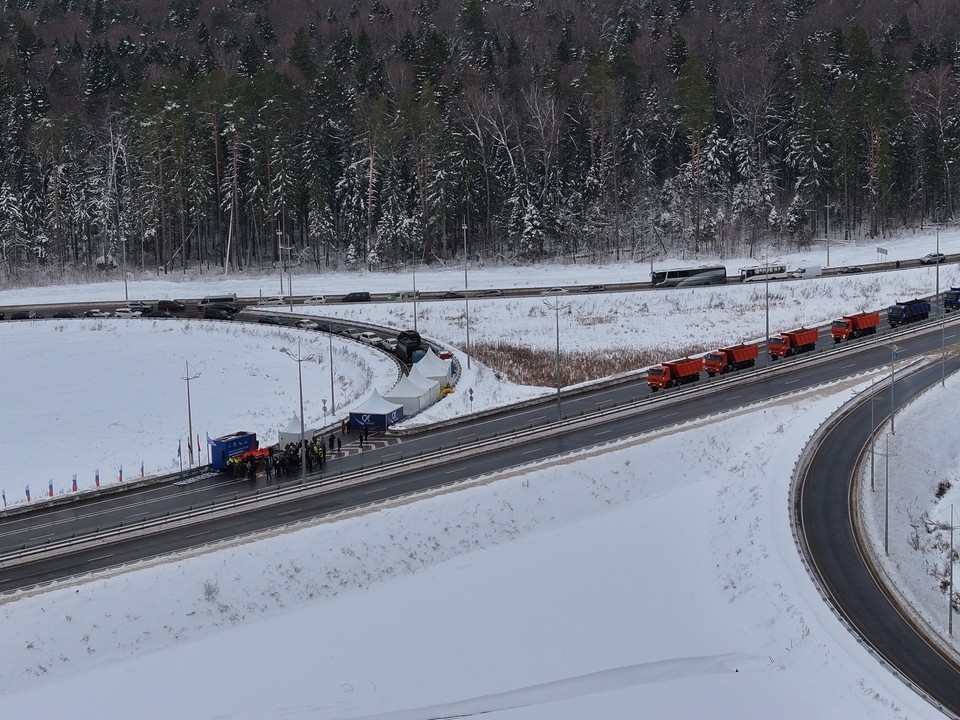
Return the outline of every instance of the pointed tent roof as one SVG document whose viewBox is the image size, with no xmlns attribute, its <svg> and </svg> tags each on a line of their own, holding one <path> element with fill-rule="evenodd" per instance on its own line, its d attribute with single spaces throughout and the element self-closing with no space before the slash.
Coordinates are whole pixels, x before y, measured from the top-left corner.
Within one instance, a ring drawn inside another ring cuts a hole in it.
<svg viewBox="0 0 960 720">
<path fill-rule="evenodd" d="M 435 374 L 439 374 L 450 375 L 452 362 L 450 361 L 441 360 L 429 346 L 424 355 L 415 365 L 421 368 L 421 372 L 425 375 L 430 376 L 430 370 Z"/>
<path fill-rule="evenodd" d="M 364 413 L 386 415 L 402 408 L 402 405 L 390 401 L 383 398 L 376 389 L 372 389 L 369 395 L 356 407 L 350 409 L 350 413 Z"/>
<path fill-rule="evenodd" d="M 437 381 L 429 380 L 430 385 L 420 385 L 409 376 L 404 376 L 385 396 L 386 399 L 397 397 L 411 396 L 418 397 L 427 393 L 437 385 Z"/>
<path fill-rule="evenodd" d="M 294 413 L 290 421 L 287 425 L 281 432 L 285 434 L 295 434 L 299 435 L 301 426 L 301 422 L 299 416 Z"/>
<path fill-rule="evenodd" d="M 412 383 L 425 389 L 431 389 L 435 385 L 439 382 L 425 375 L 420 370 L 417 364 L 414 364 L 406 377 Z"/>
</svg>

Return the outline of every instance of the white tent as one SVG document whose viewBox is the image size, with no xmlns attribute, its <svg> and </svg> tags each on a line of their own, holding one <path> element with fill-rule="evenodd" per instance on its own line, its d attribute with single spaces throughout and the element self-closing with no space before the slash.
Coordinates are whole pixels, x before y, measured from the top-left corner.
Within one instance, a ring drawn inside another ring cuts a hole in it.
<svg viewBox="0 0 960 720">
<path fill-rule="evenodd" d="M 350 410 L 350 424 L 353 429 L 368 427 L 375 430 L 385 430 L 391 425 L 402 419 L 404 415 L 404 405 L 385 400 L 374 388 L 363 402 Z"/>
<path fill-rule="evenodd" d="M 402 404 L 405 416 L 410 416 L 432 405 L 439 397 L 440 387 L 437 381 L 427 378 L 418 372 L 411 371 L 410 375 L 405 376 L 387 393 L 382 397 L 389 401 Z"/>
<path fill-rule="evenodd" d="M 432 348 L 428 348 L 423 357 L 415 363 L 415 367 L 426 377 L 437 381 L 441 387 L 449 387 L 451 384 L 452 372 L 452 361 L 446 360 L 442 360 L 433 352 Z"/>
<path fill-rule="evenodd" d="M 298 445 L 300 441 L 301 425 L 299 415 L 294 414 L 285 429 L 279 431 L 279 444 L 282 449 L 291 443 Z M 306 425 L 304 427 L 304 436 L 308 443 L 317 431 Z"/>
</svg>

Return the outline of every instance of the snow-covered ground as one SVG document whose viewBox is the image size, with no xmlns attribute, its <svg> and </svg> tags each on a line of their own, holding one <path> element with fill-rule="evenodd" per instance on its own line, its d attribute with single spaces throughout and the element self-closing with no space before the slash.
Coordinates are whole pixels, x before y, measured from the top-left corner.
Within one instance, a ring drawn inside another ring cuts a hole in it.
<svg viewBox="0 0 960 720">
<path fill-rule="evenodd" d="M 432 718 L 487 713 L 496 718 L 768 717 L 909 718 L 939 716 L 852 640 L 819 597 L 799 560 L 787 522 L 788 473 L 808 436 L 837 407 L 873 379 L 866 376 L 716 418 L 492 477 L 475 479 L 462 489 L 342 516 L 304 529 L 72 584 L 52 591 L 7 599 L 0 608 L 0 701 L 6 718 L 53 717 L 79 709 L 98 718 Z M 186 435 L 185 361 L 202 375 L 191 384 L 195 434 L 250 429 L 275 433 L 297 408 L 296 366 L 279 347 L 318 354 L 321 363 L 303 365 L 308 421 L 322 420 L 320 402 L 329 392 L 326 337 L 262 327 L 222 330 L 217 323 L 75 321 L 1 324 L 3 376 L 35 379 L 20 417 L 5 412 L 0 425 L 10 448 L 31 447 L 36 437 L 67 437 L 6 474 L 7 500 L 22 500 L 21 476 L 65 490 L 74 471 L 90 485 L 95 466 L 109 480 L 118 466 L 169 470 Z M 571 305 L 560 326 L 587 348 L 711 346 L 764 336 L 764 287 L 734 287 L 562 298 Z M 770 285 L 770 332 L 933 291 L 933 267 L 898 273 Z M 506 336 L 549 351 L 555 340 L 554 312 L 535 298 L 470 300 L 471 340 Z M 470 287 L 608 283 L 645 276 L 650 267 L 649 266 L 470 269 Z M 345 341 L 335 352 L 337 413 L 342 415 L 372 385 L 393 384 L 376 355 Z M 891 513 L 896 544 L 911 545 L 911 523 L 924 508 L 941 520 L 952 495 L 936 504 L 928 485 L 955 473 L 956 457 L 930 447 L 928 484 L 904 491 L 915 510 Z M 463 347 L 462 301 L 416 304 L 421 333 Z M 552 390 L 512 387 L 475 362 L 461 381 L 474 389 L 474 410 Z M 1 293 L 0 305 L 123 297 L 122 283 Z M 410 324 L 413 303 L 320 309 L 383 324 Z M 131 297 L 200 297 L 209 285 L 132 283 Z M 352 281 L 336 276 L 337 289 L 396 290 L 405 278 L 364 273 Z M 926 418 L 955 406 L 956 384 L 952 378 L 914 410 Z M 916 257 L 934 249 L 932 235 L 887 244 L 890 259 Z M 911 580 L 910 598 L 937 608 L 936 582 L 920 571 Z M 418 290 L 457 288 L 457 271 L 419 271 Z M 833 265 L 873 261 L 875 249 L 831 246 Z M 430 420 L 466 412 L 465 393 L 456 393 L 428 411 Z M 928 436 L 904 414 L 898 418 L 897 442 L 921 444 Z M 331 276 L 294 278 L 297 294 L 329 291 Z M 890 456 L 891 479 L 906 473 L 907 453 Z M 941 232 L 941 251 L 960 252 L 960 236 Z M 231 277 L 222 289 L 256 295 L 245 279 Z M 929 553 L 896 560 L 893 569 L 933 562 Z M 940 268 L 941 289 L 959 280 L 955 266 Z"/>
</svg>

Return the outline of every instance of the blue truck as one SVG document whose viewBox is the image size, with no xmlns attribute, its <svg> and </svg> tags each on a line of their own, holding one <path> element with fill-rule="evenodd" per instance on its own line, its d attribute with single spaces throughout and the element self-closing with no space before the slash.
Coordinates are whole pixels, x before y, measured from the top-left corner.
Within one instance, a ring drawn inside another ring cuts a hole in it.
<svg viewBox="0 0 960 720">
<path fill-rule="evenodd" d="M 209 440 L 211 465 L 214 471 L 222 471 L 226 469 L 228 460 L 249 451 L 258 449 L 258 443 L 255 432 L 240 431 L 214 439 Z"/>
<path fill-rule="evenodd" d="M 888 322 L 891 328 L 924 320 L 928 318 L 931 308 L 929 301 L 918 299 L 913 300 L 901 301 L 896 303 L 888 308 L 887 315 Z"/>
<path fill-rule="evenodd" d="M 943 299 L 944 309 L 948 312 L 952 310 L 960 310 L 960 288 L 956 287 L 951 287 L 948 291 L 944 292 Z"/>
</svg>

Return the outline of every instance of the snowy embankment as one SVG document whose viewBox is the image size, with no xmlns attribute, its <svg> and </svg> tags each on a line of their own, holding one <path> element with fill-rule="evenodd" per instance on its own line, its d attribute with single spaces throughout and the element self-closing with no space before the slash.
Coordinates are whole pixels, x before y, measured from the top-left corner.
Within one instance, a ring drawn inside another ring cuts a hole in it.
<svg viewBox="0 0 960 720">
<path fill-rule="evenodd" d="M 808 435 L 851 394 L 849 381 L 678 428 L 470 483 L 468 487 L 339 517 L 306 529 L 24 598 L 1 608 L 0 692 L 7 718 L 54 717 L 79 707 L 100 718 L 231 717 L 423 719 L 487 712 L 493 718 L 633 718 L 639 706 L 655 717 L 912 718 L 938 716 L 851 639 L 819 598 L 795 552 L 785 501 L 791 467 Z"/>
</svg>

